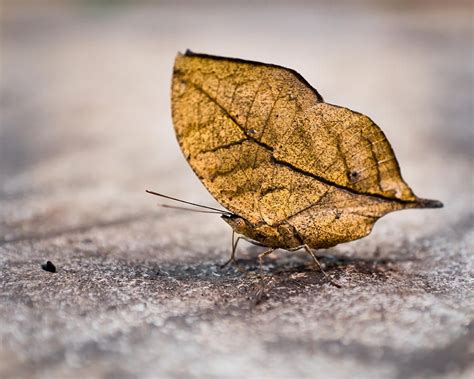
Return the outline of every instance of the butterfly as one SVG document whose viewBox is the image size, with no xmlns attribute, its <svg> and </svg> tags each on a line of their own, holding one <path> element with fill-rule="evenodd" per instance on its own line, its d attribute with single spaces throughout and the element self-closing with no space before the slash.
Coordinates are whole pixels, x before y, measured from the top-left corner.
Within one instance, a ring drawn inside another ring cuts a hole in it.
<svg viewBox="0 0 474 379">
<path fill-rule="evenodd" d="M 277 249 L 294 250 L 303 249 L 319 264 L 312 250 L 329 247 L 364 237 L 370 233 L 375 222 L 385 214 L 402 209 L 442 207 L 442 202 L 418 198 L 402 178 L 399 166 L 391 146 L 381 129 L 367 116 L 342 107 L 326 103 L 316 89 L 294 70 L 271 64 L 188 52 L 176 56 L 172 81 L 172 116 L 177 139 L 185 157 L 196 174 L 210 193 L 227 211 L 207 207 L 209 212 L 218 212 L 233 230 L 232 254 L 229 262 L 234 262 L 237 243 L 242 238 L 269 249 L 259 255 L 259 260 Z M 234 233 L 240 235 L 235 241 Z"/>
</svg>

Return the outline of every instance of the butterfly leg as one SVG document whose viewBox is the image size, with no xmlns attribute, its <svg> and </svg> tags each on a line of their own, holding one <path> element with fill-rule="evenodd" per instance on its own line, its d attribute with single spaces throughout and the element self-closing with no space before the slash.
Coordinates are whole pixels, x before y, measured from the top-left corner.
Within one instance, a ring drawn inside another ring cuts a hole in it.
<svg viewBox="0 0 474 379">
<path fill-rule="evenodd" d="M 268 255 L 275 251 L 277 249 L 273 248 L 271 248 L 263 252 L 258 255 L 259 265 L 260 276 L 263 277 L 262 273 L 263 271 L 263 258 Z"/>
<path fill-rule="evenodd" d="M 232 248 L 231 257 L 225 263 L 220 266 L 220 268 L 224 268 L 231 263 L 236 265 L 239 268 L 237 260 L 236 261 L 235 256 L 237 245 L 240 240 L 244 240 L 255 245 L 260 246 L 266 246 L 244 236 L 239 236 L 236 240 L 235 237 L 235 233 L 233 230 L 232 235 Z"/>
<path fill-rule="evenodd" d="M 257 305 L 262 302 L 265 296 L 265 290 L 269 282 L 265 282 L 263 275 L 263 258 L 268 255 L 272 253 L 276 250 L 275 248 L 271 248 L 263 252 L 258 255 L 259 265 L 259 270 L 260 282 L 261 282 L 256 291 L 254 295 L 255 304 L 257 304 Z"/>
<path fill-rule="evenodd" d="M 288 249 L 288 251 L 296 251 L 302 249 L 304 249 L 306 253 L 308 253 L 311 257 L 315 263 L 316 265 L 322 273 L 330 283 L 338 288 L 341 288 L 341 285 L 329 277 L 322 267 L 314 253 L 307 244 L 306 244 L 296 247 L 297 248 Z"/>
<path fill-rule="evenodd" d="M 242 237 L 239 236 L 235 241 L 235 233 L 236 232 L 232 231 L 232 248 L 231 257 L 225 263 L 220 266 L 221 269 L 224 268 L 231 263 L 237 266 L 238 268 L 238 264 L 235 258 L 235 254 L 238 242 Z"/>
</svg>

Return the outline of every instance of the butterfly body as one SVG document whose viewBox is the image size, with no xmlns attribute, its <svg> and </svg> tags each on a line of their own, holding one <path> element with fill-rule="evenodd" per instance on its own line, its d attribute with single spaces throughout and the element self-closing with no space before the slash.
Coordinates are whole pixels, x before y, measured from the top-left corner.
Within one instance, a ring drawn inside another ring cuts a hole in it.
<svg viewBox="0 0 474 379">
<path fill-rule="evenodd" d="M 256 242 L 256 244 L 272 248 L 291 249 L 305 244 L 296 231 L 291 225 L 285 223 L 277 226 L 272 226 L 267 224 L 255 225 L 240 217 L 240 216 L 235 215 L 233 216 L 222 216 L 223 220 L 229 224 L 235 233 L 245 236 L 251 240 Z"/>
</svg>

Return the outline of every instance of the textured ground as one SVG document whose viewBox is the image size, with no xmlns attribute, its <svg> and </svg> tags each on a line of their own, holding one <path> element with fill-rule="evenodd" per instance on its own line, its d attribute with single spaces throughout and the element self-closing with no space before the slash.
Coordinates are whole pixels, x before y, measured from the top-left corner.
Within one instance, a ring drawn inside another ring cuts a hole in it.
<svg viewBox="0 0 474 379">
<path fill-rule="evenodd" d="M 258 377 L 377 378 L 470 378 L 474 376 L 473 130 L 472 7 L 434 3 L 409 9 L 406 2 L 372 6 L 350 2 L 337 7 L 302 5 L 246 5 L 158 6 L 14 7 L 12 2 L 1 11 L 0 264 L 0 378 Z M 264 267 L 267 278 L 266 295 L 258 305 L 254 298 L 259 285 L 256 271 L 259 248 L 242 244 L 238 252 L 248 273 L 217 267 L 229 256 L 231 231 L 217 216 L 175 212 L 155 207 L 156 200 L 144 194 L 145 187 L 209 205 L 216 205 L 186 164 L 173 135 L 169 105 L 169 86 L 174 55 L 187 48 L 200 52 L 260 60 L 295 68 L 330 102 L 344 105 L 369 115 L 383 128 L 397 153 L 405 179 L 419 196 L 443 200 L 445 209 L 404 211 L 382 218 L 368 238 L 320 252 L 328 273 L 344 285 L 340 290 L 328 284 L 303 254 L 281 252 L 268 258 Z M 40 265 L 50 259 L 57 267 L 57 274 L 42 270 Z"/>
</svg>

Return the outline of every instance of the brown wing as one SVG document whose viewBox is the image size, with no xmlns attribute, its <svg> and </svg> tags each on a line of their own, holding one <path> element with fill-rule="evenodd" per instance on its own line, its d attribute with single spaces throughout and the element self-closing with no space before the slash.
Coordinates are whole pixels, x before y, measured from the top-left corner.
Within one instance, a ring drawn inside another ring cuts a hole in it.
<svg viewBox="0 0 474 379">
<path fill-rule="evenodd" d="M 282 67 L 252 62 L 188 53 L 177 56 L 174 69 L 172 92 L 173 119 L 178 141 L 191 166 L 213 196 L 225 207 L 256 225 L 263 224 L 274 226 L 289 222 L 306 239 L 319 239 L 341 242 L 361 237 L 367 234 L 377 218 L 390 211 L 421 204 L 403 180 L 394 154 L 382 131 L 367 117 L 347 109 L 324 103 L 320 95 L 296 72 Z"/>
</svg>

